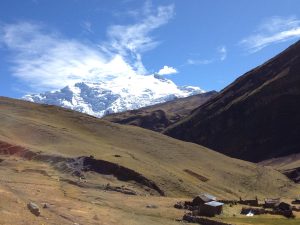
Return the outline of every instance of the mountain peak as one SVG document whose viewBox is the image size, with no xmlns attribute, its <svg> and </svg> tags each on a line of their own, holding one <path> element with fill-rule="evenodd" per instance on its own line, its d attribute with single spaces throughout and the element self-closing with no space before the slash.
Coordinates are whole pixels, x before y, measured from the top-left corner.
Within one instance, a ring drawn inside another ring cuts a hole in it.
<svg viewBox="0 0 300 225">
<path fill-rule="evenodd" d="M 123 112 L 123 111 L 136 109 L 147 106 L 166 102 L 178 98 L 186 97 L 205 92 L 198 87 L 188 86 L 179 87 L 170 80 L 154 74 L 146 76 L 142 75 L 134 75 L 122 76 L 95 83 L 91 82 L 81 82 L 66 86 L 60 90 L 36 94 L 25 95 L 23 99 L 33 102 L 60 106 L 99 117 L 112 113 Z"/>
</svg>

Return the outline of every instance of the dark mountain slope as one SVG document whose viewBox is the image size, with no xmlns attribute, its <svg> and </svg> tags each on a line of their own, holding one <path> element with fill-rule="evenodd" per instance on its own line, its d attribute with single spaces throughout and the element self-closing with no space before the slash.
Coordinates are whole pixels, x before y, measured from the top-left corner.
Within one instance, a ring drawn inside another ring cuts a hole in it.
<svg viewBox="0 0 300 225">
<path fill-rule="evenodd" d="M 195 110 L 192 115 L 177 123 L 169 127 L 164 133 L 173 137 L 187 141 L 198 143 L 231 156 L 246 160 L 257 162 L 265 159 L 287 155 L 300 152 L 300 45 L 299 41 L 283 52 L 270 60 L 245 74 L 223 90 L 216 96 Z"/>
<path fill-rule="evenodd" d="M 103 119 L 113 122 L 122 124 L 133 125 L 160 132 L 170 125 L 189 115 L 192 111 L 198 107 L 217 94 L 216 90 L 202 94 L 198 94 L 190 97 L 176 99 L 168 102 L 142 108 L 137 110 L 133 110 L 120 113 L 112 114 L 105 116 Z"/>
</svg>

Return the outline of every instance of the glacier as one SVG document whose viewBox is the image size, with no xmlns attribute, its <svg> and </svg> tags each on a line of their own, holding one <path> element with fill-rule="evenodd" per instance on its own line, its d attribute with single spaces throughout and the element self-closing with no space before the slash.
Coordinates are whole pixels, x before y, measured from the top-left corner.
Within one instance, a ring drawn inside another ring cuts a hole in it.
<svg viewBox="0 0 300 225">
<path fill-rule="evenodd" d="M 147 106 L 166 102 L 177 98 L 181 98 L 206 92 L 198 87 L 190 86 L 178 86 L 172 81 L 156 74 L 150 75 L 132 75 L 115 77 L 94 83 L 85 81 L 71 84 L 59 90 L 46 92 L 37 94 L 29 94 L 22 97 L 25 100 L 37 103 L 54 105 L 74 110 L 94 116 L 98 117 L 102 117 L 108 114 L 121 112 L 141 108 Z"/>
</svg>

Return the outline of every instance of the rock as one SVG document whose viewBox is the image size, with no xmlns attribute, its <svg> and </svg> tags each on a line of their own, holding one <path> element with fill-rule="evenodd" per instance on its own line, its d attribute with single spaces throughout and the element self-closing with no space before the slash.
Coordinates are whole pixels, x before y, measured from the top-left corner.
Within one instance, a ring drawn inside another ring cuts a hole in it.
<svg viewBox="0 0 300 225">
<path fill-rule="evenodd" d="M 196 222 L 195 219 L 195 217 L 188 213 L 184 215 L 183 218 L 184 221 L 191 222 L 191 223 Z"/>
<path fill-rule="evenodd" d="M 118 192 L 129 195 L 137 195 L 137 192 L 134 191 L 123 186 L 122 187 L 112 186 L 109 184 L 108 183 L 105 187 L 105 190 L 109 191 L 113 191 Z"/>
<path fill-rule="evenodd" d="M 32 202 L 31 202 L 27 204 L 28 209 L 32 212 L 31 213 L 35 215 L 35 216 L 39 216 L 40 214 L 40 210 L 37 204 L 36 204 Z"/>
<path fill-rule="evenodd" d="M 175 202 L 174 208 L 180 209 L 184 209 L 185 207 L 183 202 L 177 202 L 176 204 Z"/>
<path fill-rule="evenodd" d="M 146 206 L 146 208 L 150 208 L 155 209 L 153 208 L 158 208 L 158 206 L 149 204 L 149 205 Z"/>
<path fill-rule="evenodd" d="M 49 204 L 48 203 L 44 203 L 43 206 L 43 208 L 46 208 L 44 209 L 49 208 Z"/>
</svg>

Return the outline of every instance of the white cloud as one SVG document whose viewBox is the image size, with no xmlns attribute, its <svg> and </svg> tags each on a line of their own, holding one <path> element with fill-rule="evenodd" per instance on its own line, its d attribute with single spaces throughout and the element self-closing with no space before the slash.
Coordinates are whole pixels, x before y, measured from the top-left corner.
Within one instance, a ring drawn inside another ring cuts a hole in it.
<svg viewBox="0 0 300 225">
<path fill-rule="evenodd" d="M 221 47 L 217 47 L 219 48 L 217 49 L 219 54 L 220 54 L 220 60 L 223 61 L 227 58 L 227 50 L 226 46 L 219 46 Z"/>
<path fill-rule="evenodd" d="M 116 25 L 109 27 L 108 31 L 109 41 L 105 46 L 102 46 L 102 49 L 109 52 L 117 52 L 126 58 L 129 54 L 132 58 L 134 67 L 136 68 L 139 73 L 145 73 L 145 69 L 141 61 L 141 54 L 146 51 L 150 50 L 154 48 L 158 45 L 158 42 L 156 41 L 149 35 L 152 31 L 165 24 L 173 17 L 174 11 L 174 5 L 164 6 L 158 7 L 157 12 L 153 13 L 148 2 L 143 10 L 145 15 L 146 15 L 145 19 L 142 19 L 141 22 L 133 25 Z"/>
<path fill-rule="evenodd" d="M 23 81 L 33 90 L 37 92 L 61 88 L 69 84 L 82 81 L 87 81 L 96 82 L 114 76 L 132 75 L 137 74 L 147 73 L 142 62 L 142 53 L 156 47 L 158 43 L 149 35 L 152 31 L 168 22 L 173 15 L 173 6 L 160 6 L 155 10 L 149 9 L 142 19 L 140 18 L 140 22 L 130 25 L 114 25 L 108 28 L 108 40 L 97 45 L 86 44 L 78 40 L 70 39 L 63 37 L 58 31 L 49 31 L 49 28 L 42 24 L 23 22 L 12 24 L 4 24 L 0 29 L 0 43 L 4 44 L 12 53 L 11 62 L 13 63 L 12 74 Z M 88 29 L 92 27 L 88 24 L 86 24 Z"/>
<path fill-rule="evenodd" d="M 161 69 L 159 70 L 157 74 L 160 75 L 167 75 L 174 74 L 178 73 L 177 69 L 173 68 L 174 67 L 166 66 L 166 65 Z"/>
<path fill-rule="evenodd" d="M 131 66 L 127 63 L 121 55 L 116 54 L 112 57 L 108 57 L 99 51 L 75 40 L 69 40 L 62 37 L 54 32 L 49 33 L 44 30 L 42 26 L 30 23 L 17 23 L 19 24 L 8 25 L 4 26 L 2 40 L 10 50 L 14 51 L 13 58 L 14 67 L 12 69 L 13 75 L 24 81 L 38 91 L 60 88 L 71 83 L 82 81 L 98 81 L 106 78 L 110 75 L 118 76 L 128 74 L 134 74 L 135 72 Z"/>
<path fill-rule="evenodd" d="M 244 46 L 250 53 L 256 52 L 272 44 L 276 43 L 283 42 L 294 39 L 300 37 L 300 20 L 295 17 L 290 17 L 286 18 L 282 17 L 273 17 L 268 19 L 261 24 L 259 26 L 255 34 L 251 35 L 240 42 L 240 44 Z"/>
</svg>

